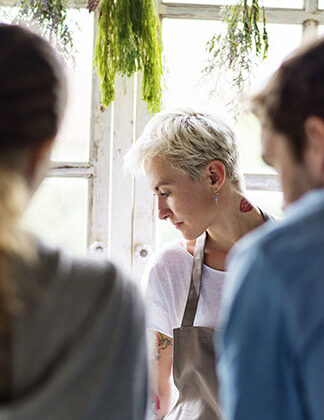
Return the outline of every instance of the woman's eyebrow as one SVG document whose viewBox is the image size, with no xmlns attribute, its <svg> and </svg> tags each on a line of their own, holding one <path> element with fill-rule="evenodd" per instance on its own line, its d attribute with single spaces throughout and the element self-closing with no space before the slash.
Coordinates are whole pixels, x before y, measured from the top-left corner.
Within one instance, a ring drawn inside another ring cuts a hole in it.
<svg viewBox="0 0 324 420">
<path fill-rule="evenodd" d="M 159 183 L 154 187 L 155 192 L 156 191 L 159 191 L 159 188 L 162 186 L 169 186 L 173 183 L 171 182 L 163 181 Z"/>
</svg>

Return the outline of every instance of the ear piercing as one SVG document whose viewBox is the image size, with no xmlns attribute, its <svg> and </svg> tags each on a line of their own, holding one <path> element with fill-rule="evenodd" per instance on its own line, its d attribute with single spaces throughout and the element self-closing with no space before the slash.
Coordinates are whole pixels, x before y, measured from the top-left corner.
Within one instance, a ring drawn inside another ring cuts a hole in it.
<svg viewBox="0 0 324 420">
<path fill-rule="evenodd" d="M 217 180 L 217 176 L 215 177 L 214 177 L 210 180 L 210 184 L 213 185 L 215 184 Z M 215 195 L 214 200 L 216 205 L 218 203 L 219 195 L 218 197 L 218 192 L 216 192 Z"/>
</svg>

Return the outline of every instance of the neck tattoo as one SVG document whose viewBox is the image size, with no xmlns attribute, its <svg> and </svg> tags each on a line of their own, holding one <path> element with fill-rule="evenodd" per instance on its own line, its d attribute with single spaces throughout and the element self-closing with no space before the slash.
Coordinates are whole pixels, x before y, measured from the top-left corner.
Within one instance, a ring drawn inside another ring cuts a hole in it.
<svg viewBox="0 0 324 420">
<path fill-rule="evenodd" d="M 242 198 L 240 204 L 240 209 L 239 207 L 240 212 L 244 213 L 249 212 L 253 210 L 253 206 L 252 205 L 246 198 Z"/>
</svg>

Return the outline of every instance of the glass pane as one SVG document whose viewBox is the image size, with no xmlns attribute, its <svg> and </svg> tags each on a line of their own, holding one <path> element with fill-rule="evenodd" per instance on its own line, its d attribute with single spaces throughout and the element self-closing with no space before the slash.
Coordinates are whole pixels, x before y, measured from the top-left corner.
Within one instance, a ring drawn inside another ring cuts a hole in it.
<svg viewBox="0 0 324 420">
<path fill-rule="evenodd" d="M 280 8 L 303 8 L 304 6 L 304 0 L 264 0 L 263 3 L 265 7 Z"/>
<path fill-rule="evenodd" d="M 252 93 L 256 92 L 265 85 L 271 75 L 280 65 L 283 59 L 287 56 L 300 45 L 302 37 L 302 25 L 290 25 L 268 24 L 269 44 L 269 51 L 267 59 L 263 62 L 257 70 L 251 88 Z M 261 130 L 257 118 L 250 114 L 244 113 L 238 118 L 238 125 L 242 143 L 241 152 L 241 163 L 243 172 L 248 173 L 274 173 L 273 169 L 265 164 L 261 157 L 261 149 L 260 138 Z"/>
<path fill-rule="evenodd" d="M 267 28 L 269 39 L 269 45 L 268 56 L 266 60 L 264 60 L 257 70 L 254 79 L 252 87 L 253 91 L 256 91 L 262 87 L 268 80 L 271 75 L 280 65 L 283 60 L 301 45 L 302 39 L 302 25 L 267 24 Z"/>
<path fill-rule="evenodd" d="M 248 190 L 246 193 L 249 198 L 254 205 L 256 205 L 271 215 L 277 218 L 281 218 L 282 216 L 283 195 L 282 192 L 274 191 L 270 191 Z"/>
<path fill-rule="evenodd" d="M 194 20 L 164 19 L 162 28 L 163 32 L 164 53 L 167 72 L 165 79 L 165 86 L 163 98 L 165 108 L 185 107 L 190 106 L 211 110 L 215 112 L 225 109 L 213 93 L 214 81 L 202 76 L 202 70 L 207 58 L 206 43 L 214 33 L 224 29 L 224 25 L 219 22 Z M 255 73 L 252 84 L 252 90 L 256 91 L 261 88 L 287 55 L 300 44 L 302 35 L 302 25 L 293 25 L 268 24 L 269 40 L 270 44 L 268 58 L 258 69 Z M 256 118 L 249 115 L 242 115 L 239 119 L 238 124 L 242 145 L 242 168 L 244 172 L 253 173 L 270 173 L 274 171 L 263 163 L 260 154 L 260 129 Z M 227 89 L 228 83 L 221 78 L 225 76 L 220 75 L 219 83 Z"/>
<path fill-rule="evenodd" d="M 94 16 L 84 9 L 68 9 L 67 14 L 67 23 L 72 32 L 75 52 L 74 59 L 74 63 L 66 63 L 66 67 L 68 79 L 68 102 L 64 120 L 52 155 L 52 160 L 65 161 L 88 161 L 89 157 L 90 126 L 91 114 L 91 101 L 92 73 L 93 67 L 92 62 L 94 35 Z M 17 16 L 19 11 L 17 7 L 7 7 L 0 7 L 0 21 L 7 23 L 11 23 Z"/>
<path fill-rule="evenodd" d="M 17 15 L 19 11 L 19 8 L 16 6 L 5 6 L 1 5 L 0 8 L 0 22 L 10 24 L 14 20 Z"/>
<path fill-rule="evenodd" d="M 324 33 L 324 25 L 319 25 L 318 28 L 318 35 L 323 37 Z"/>
<path fill-rule="evenodd" d="M 264 0 L 263 3 L 265 7 L 282 8 L 303 8 L 303 0 Z M 163 3 L 177 3 L 181 4 L 185 3 L 189 4 L 210 5 L 231 5 L 236 3 L 235 0 L 164 0 Z"/>
<path fill-rule="evenodd" d="M 68 11 L 68 25 L 73 31 L 73 36 L 75 51 L 75 66 L 71 63 L 67 63 L 67 70 L 69 86 L 68 99 L 68 103 L 64 120 L 57 140 L 57 144 L 53 152 L 52 159 L 62 161 L 87 161 L 89 157 L 90 126 L 91 114 L 91 99 L 92 77 L 93 64 L 92 63 L 94 28 L 93 22 L 93 14 L 84 9 L 77 10 L 73 9 Z"/>
<path fill-rule="evenodd" d="M 261 127 L 258 119 L 251 113 L 246 113 L 241 115 L 238 121 L 238 128 L 241 144 L 240 153 L 242 173 L 275 173 L 274 169 L 263 162 L 261 154 Z"/>
<path fill-rule="evenodd" d="M 318 4 L 318 8 L 320 9 L 324 9 L 324 0 L 319 0 Z"/>
<path fill-rule="evenodd" d="M 38 235 L 47 243 L 64 247 L 70 253 L 82 255 L 86 253 L 87 223 L 88 202 L 87 198 L 88 194 L 88 180 L 77 178 L 46 178 L 33 198 L 27 211 L 24 220 L 24 225 L 30 230 Z"/>
<path fill-rule="evenodd" d="M 221 31 L 225 26 L 219 22 L 200 20 L 163 19 L 162 24 L 162 31 L 166 71 L 165 80 L 165 88 L 163 94 L 163 103 L 165 108 L 173 108 L 179 106 L 197 106 L 206 105 L 206 102 L 212 102 L 209 93 L 212 89 L 212 83 L 202 78 L 202 70 L 208 56 L 206 50 L 206 44 L 216 31 Z"/>
</svg>

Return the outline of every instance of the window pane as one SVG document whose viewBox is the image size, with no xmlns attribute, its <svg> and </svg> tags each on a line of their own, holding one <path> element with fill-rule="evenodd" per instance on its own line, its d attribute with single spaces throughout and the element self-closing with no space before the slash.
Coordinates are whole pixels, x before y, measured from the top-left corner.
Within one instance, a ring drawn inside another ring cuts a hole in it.
<svg viewBox="0 0 324 420">
<path fill-rule="evenodd" d="M 73 9 L 68 11 L 68 25 L 73 31 L 73 36 L 75 51 L 75 66 L 71 63 L 67 63 L 68 82 L 69 83 L 68 102 L 64 121 L 60 131 L 56 147 L 53 152 L 52 159 L 63 161 L 87 161 L 89 157 L 90 126 L 91 114 L 91 97 L 92 77 L 93 63 L 92 65 L 93 42 L 94 33 L 93 14 L 84 9 L 77 10 Z"/>
<path fill-rule="evenodd" d="M 318 28 L 318 34 L 319 36 L 323 36 L 324 34 L 324 25 L 319 25 Z"/>
<path fill-rule="evenodd" d="M 318 8 L 320 9 L 324 9 L 324 0 L 319 0 L 318 4 Z"/>
<path fill-rule="evenodd" d="M 163 19 L 162 24 L 162 31 L 166 72 L 165 78 L 166 84 L 163 100 L 165 108 L 171 108 L 179 106 L 191 106 L 205 104 L 206 100 L 209 100 L 209 93 L 212 88 L 212 83 L 209 83 L 202 79 L 202 69 L 207 59 L 206 44 L 216 31 L 221 31 L 225 26 L 219 22 L 199 20 Z"/>
<path fill-rule="evenodd" d="M 225 25 L 220 22 L 200 20 L 163 19 L 162 30 L 166 71 L 166 86 L 164 92 L 164 108 L 188 104 L 212 104 L 216 99 L 209 96 L 213 86 L 213 80 L 209 80 L 201 75 L 207 59 L 206 44 L 214 34 L 225 30 Z M 268 24 L 269 48 L 267 59 L 256 70 L 252 85 L 254 91 L 263 86 L 270 76 L 278 67 L 285 57 L 300 45 L 302 37 L 302 25 Z"/>
<path fill-rule="evenodd" d="M 88 161 L 89 157 L 90 126 L 91 114 L 91 99 L 92 77 L 93 66 L 92 62 L 94 33 L 94 24 L 93 15 L 84 9 L 68 9 L 67 14 L 67 24 L 72 32 L 75 52 L 74 57 L 75 63 L 66 63 L 66 67 L 68 79 L 68 102 L 64 120 L 52 155 L 52 160 L 65 161 Z M 15 7 L 0 7 L 0 21 L 7 23 L 11 23 L 17 16 L 19 12 L 19 8 Z"/>
<path fill-rule="evenodd" d="M 241 144 L 240 153 L 242 173 L 257 173 L 270 174 L 275 173 L 274 169 L 263 162 L 261 154 L 261 127 L 258 119 L 252 113 L 246 113 L 241 115 L 238 121 L 238 127 Z"/>
<path fill-rule="evenodd" d="M 302 39 L 302 25 L 267 24 L 267 30 L 269 38 L 269 48 L 267 60 L 264 60 L 257 70 L 252 88 L 255 91 L 262 87 L 267 81 L 271 75 L 280 65 L 284 58 L 285 58 L 301 45 Z"/>
<path fill-rule="evenodd" d="M 18 7 L 14 6 L 2 6 L 1 4 L 0 9 L 0 19 L 1 23 L 11 23 L 13 19 L 14 19 L 18 12 Z"/>
<path fill-rule="evenodd" d="M 265 7 L 282 8 L 303 8 L 303 0 L 264 0 L 263 3 Z M 189 4 L 210 5 L 230 5 L 235 4 L 235 0 L 164 0 L 163 3 L 178 3 L 180 4 L 185 3 Z M 320 0 L 320 2 L 322 1 L 324 0 Z"/>
<path fill-rule="evenodd" d="M 165 78 L 164 103 L 164 108 L 170 108 L 191 106 L 211 110 L 215 112 L 221 107 L 217 98 L 211 94 L 214 86 L 213 80 L 202 77 L 202 70 L 207 58 L 206 43 L 214 33 L 224 29 L 224 25 L 219 22 L 194 20 L 164 19 L 162 28 L 163 32 L 164 52 L 167 73 Z M 270 76 L 277 68 L 285 56 L 298 47 L 301 41 L 302 33 L 302 25 L 290 25 L 268 24 L 269 40 L 270 44 L 268 58 L 256 71 L 252 84 L 252 90 L 256 91 L 264 85 Z M 253 173 L 268 173 L 273 171 L 262 162 L 260 150 L 260 129 L 257 120 L 250 115 L 243 115 L 239 118 L 238 125 L 242 142 L 242 168 L 244 172 Z M 224 86 L 228 86 L 228 82 L 222 82 L 222 74 L 219 82 Z"/>
<path fill-rule="evenodd" d="M 282 192 L 274 191 L 265 191 L 247 190 L 247 195 L 254 205 L 259 207 L 263 210 L 267 212 L 271 215 L 277 218 L 282 218 L 282 213 L 283 197 Z"/>
<path fill-rule="evenodd" d="M 263 62 L 257 70 L 251 88 L 252 93 L 256 93 L 261 88 L 265 85 L 269 78 L 280 65 L 283 59 L 287 56 L 300 45 L 302 37 L 302 25 L 290 25 L 268 24 L 269 46 L 268 58 Z M 274 173 L 273 169 L 265 164 L 261 157 L 261 147 L 260 140 L 261 130 L 258 120 L 253 115 L 244 113 L 240 117 L 238 121 L 239 131 L 242 143 L 241 154 L 241 163 L 243 172 L 248 173 Z"/>
<path fill-rule="evenodd" d="M 88 184 L 88 180 L 77 178 L 46 178 L 32 200 L 25 216 L 24 224 L 29 229 L 41 237 L 45 242 L 63 247 L 68 251 L 75 254 L 85 254 L 86 250 L 87 218 L 88 204 L 87 205 Z"/>
</svg>

